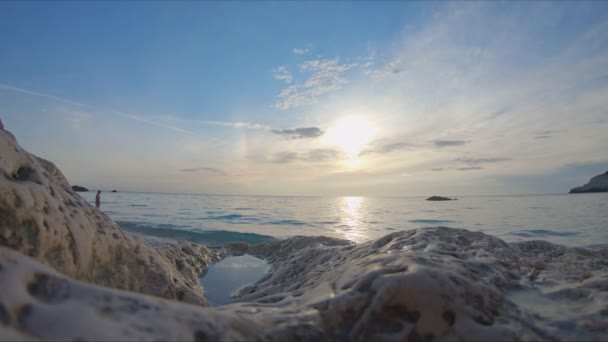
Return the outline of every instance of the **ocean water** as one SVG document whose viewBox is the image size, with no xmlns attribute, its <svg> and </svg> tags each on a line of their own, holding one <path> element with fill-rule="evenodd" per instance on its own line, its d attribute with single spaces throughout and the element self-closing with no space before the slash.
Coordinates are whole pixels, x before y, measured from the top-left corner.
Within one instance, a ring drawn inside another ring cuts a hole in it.
<svg viewBox="0 0 608 342">
<path fill-rule="evenodd" d="M 235 240 L 253 243 L 299 235 L 321 235 L 347 239 L 358 242 L 374 239 L 395 231 L 421 227 L 444 226 L 479 231 L 496 236 L 508 242 L 540 239 L 568 246 L 591 247 L 608 247 L 608 193 L 580 194 L 459 197 L 457 201 L 434 202 L 426 201 L 424 197 L 303 197 L 235 196 L 117 192 L 102 192 L 101 210 L 126 230 L 154 236 L 167 237 L 207 244 L 217 244 Z M 95 192 L 79 193 L 90 202 L 94 203 Z"/>
</svg>

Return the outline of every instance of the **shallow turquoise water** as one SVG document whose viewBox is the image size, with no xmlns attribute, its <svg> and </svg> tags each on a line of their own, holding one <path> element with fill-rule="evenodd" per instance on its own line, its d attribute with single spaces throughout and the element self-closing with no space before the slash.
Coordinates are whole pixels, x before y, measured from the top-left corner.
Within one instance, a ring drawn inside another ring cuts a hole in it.
<svg viewBox="0 0 608 342">
<path fill-rule="evenodd" d="M 548 195 L 459 197 L 458 201 L 433 202 L 425 201 L 423 197 L 283 197 L 261 196 L 226 196 L 210 195 L 103 192 L 101 209 L 125 229 L 141 233 L 213 244 L 236 240 L 256 243 L 267 240 L 298 235 L 322 235 L 348 239 L 359 242 L 380 237 L 393 231 L 430 226 L 446 226 L 480 231 L 497 236 L 507 241 L 539 239 L 570 246 L 608 246 L 608 193 Z M 80 193 L 93 204 L 95 192 Z"/>
</svg>

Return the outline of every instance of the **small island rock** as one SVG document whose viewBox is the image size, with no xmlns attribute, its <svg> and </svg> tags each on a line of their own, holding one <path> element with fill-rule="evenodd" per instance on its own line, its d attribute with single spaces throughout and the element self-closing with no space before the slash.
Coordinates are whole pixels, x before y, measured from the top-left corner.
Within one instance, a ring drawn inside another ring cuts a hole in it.
<svg viewBox="0 0 608 342">
<path fill-rule="evenodd" d="M 72 185 L 71 187 L 73 191 L 80 192 L 87 192 L 88 190 L 87 188 L 80 186 L 76 185 Z"/>
<path fill-rule="evenodd" d="M 596 176 L 590 179 L 590 180 L 587 184 L 571 189 L 569 193 L 585 193 L 604 192 L 608 192 L 608 170 L 606 173 Z"/>
<path fill-rule="evenodd" d="M 110 192 L 115 193 L 117 192 L 117 190 L 113 190 Z"/>
<path fill-rule="evenodd" d="M 446 197 L 440 196 L 432 196 L 428 198 L 425 200 L 430 201 L 445 201 L 454 200 L 454 199 Z"/>
</svg>

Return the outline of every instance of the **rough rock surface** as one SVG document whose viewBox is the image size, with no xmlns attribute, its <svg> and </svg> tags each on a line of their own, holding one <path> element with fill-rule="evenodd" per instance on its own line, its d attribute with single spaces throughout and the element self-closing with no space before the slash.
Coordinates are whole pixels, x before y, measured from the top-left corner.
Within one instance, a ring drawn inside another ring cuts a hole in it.
<svg viewBox="0 0 608 342">
<path fill-rule="evenodd" d="M 570 190 L 570 193 L 581 193 L 604 192 L 608 192 L 608 170 L 606 173 L 596 176 L 590 179 L 588 183 L 582 186 L 576 187 Z"/>
<path fill-rule="evenodd" d="M 86 188 L 81 186 L 76 185 L 72 185 L 71 187 L 73 191 L 78 192 L 85 192 L 90 191 Z"/>
<path fill-rule="evenodd" d="M 454 200 L 454 199 L 446 197 L 440 196 L 432 196 L 428 198 L 425 200 L 430 201 L 447 201 Z"/>
<path fill-rule="evenodd" d="M 73 280 L 11 249 L 0 247 L 0 332 L 0 339 L 37 338 L 48 340 L 84 339 L 89 340 L 254 340 L 258 341 L 309 340 L 393 341 L 448 340 L 603 340 L 608 334 L 606 321 L 608 298 L 608 251 L 564 247 L 540 241 L 508 244 L 492 236 L 460 229 L 437 227 L 393 233 L 375 241 L 359 244 L 322 237 L 299 237 L 253 246 L 247 252 L 274 260 L 271 270 L 264 278 L 246 289 L 238 302 L 217 308 L 199 307 L 135 293 L 100 287 Z"/>
<path fill-rule="evenodd" d="M 21 148 L 12 134 L 5 130 L 0 130 L 0 245 L 15 249 L 44 263 L 73 278 L 101 285 L 140 292 L 148 294 L 202 304 L 206 304 L 195 270 L 200 270 L 214 258 L 216 253 L 204 247 L 184 246 L 180 244 L 170 244 L 162 248 L 153 248 L 147 242 L 123 232 L 118 225 L 75 193 L 61 172 L 50 162 L 32 155 Z M 170 259 L 161 254 L 168 253 Z"/>
</svg>

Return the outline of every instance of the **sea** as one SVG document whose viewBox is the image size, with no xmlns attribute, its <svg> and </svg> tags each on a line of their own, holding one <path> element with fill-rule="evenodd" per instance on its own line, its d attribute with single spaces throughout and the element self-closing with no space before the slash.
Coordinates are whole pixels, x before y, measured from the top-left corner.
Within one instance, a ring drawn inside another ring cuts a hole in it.
<svg viewBox="0 0 608 342">
<path fill-rule="evenodd" d="M 244 196 L 119 192 L 101 192 L 101 210 L 119 224 L 124 230 L 152 236 L 182 240 L 205 244 L 220 244 L 231 241 L 244 241 L 252 244 L 299 235 L 334 237 L 359 242 L 376 239 L 392 232 L 423 227 L 445 226 L 483 232 L 500 238 L 508 242 L 528 240 L 544 240 L 566 246 L 596 248 L 608 247 L 608 193 L 536 195 L 482 196 L 462 196 L 453 201 L 434 202 L 426 201 L 424 197 L 314 197 Z M 89 203 L 94 203 L 95 192 L 80 193 Z"/>
</svg>

